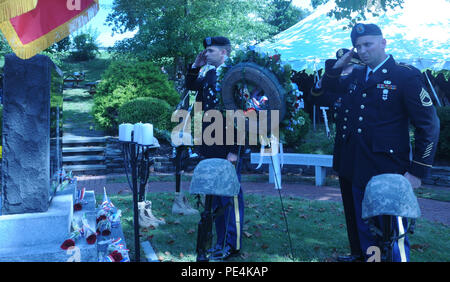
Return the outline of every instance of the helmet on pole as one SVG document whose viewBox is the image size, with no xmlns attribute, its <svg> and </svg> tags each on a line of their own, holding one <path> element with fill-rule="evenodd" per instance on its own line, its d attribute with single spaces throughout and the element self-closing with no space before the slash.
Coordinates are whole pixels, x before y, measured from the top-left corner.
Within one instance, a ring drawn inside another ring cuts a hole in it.
<svg viewBox="0 0 450 282">
<path fill-rule="evenodd" d="M 421 214 L 418 202 L 410 183 L 403 175 L 397 174 L 381 174 L 371 178 L 368 184 L 367 184 L 362 205 L 362 218 L 365 219 L 381 215 L 387 215 L 398 216 L 415 219 L 421 216 Z"/>
<path fill-rule="evenodd" d="M 237 176 L 235 167 L 228 160 L 219 158 L 213 158 L 200 161 L 194 170 L 194 172 L 190 186 L 190 193 L 193 194 L 213 195 L 228 196 L 234 196 L 238 195 L 240 188 L 240 184 Z"/>
</svg>

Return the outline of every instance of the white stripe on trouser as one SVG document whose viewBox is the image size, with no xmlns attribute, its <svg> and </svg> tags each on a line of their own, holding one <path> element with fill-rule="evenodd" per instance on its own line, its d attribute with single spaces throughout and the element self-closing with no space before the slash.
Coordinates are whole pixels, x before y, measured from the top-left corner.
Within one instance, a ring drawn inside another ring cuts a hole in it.
<svg viewBox="0 0 450 282">
<path fill-rule="evenodd" d="M 404 243 L 405 239 L 405 237 L 402 237 L 402 238 L 398 240 L 398 246 L 400 254 L 401 260 L 401 262 L 405 262 L 407 261 L 406 256 Z M 403 224 L 402 219 L 403 218 L 399 216 L 397 217 L 399 232 L 399 236 L 403 235 L 405 233 Z"/>
<path fill-rule="evenodd" d="M 240 250 L 240 220 L 239 207 L 238 196 L 234 196 L 235 217 L 236 229 L 237 236 L 236 237 L 236 250 Z"/>
</svg>

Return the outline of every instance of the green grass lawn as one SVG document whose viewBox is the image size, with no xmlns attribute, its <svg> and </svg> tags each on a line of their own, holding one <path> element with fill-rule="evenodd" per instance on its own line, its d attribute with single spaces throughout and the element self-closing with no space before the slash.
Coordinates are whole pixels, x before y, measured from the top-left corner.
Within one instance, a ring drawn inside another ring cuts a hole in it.
<svg viewBox="0 0 450 282">
<path fill-rule="evenodd" d="M 75 72 L 85 72 L 85 80 L 79 84 L 79 88 L 66 88 L 63 93 L 64 100 L 63 111 L 64 130 L 67 132 L 71 132 L 75 129 L 95 130 L 96 126 L 93 117 L 91 113 L 94 102 L 93 96 L 87 92 L 87 88 L 81 88 L 86 83 L 96 81 L 101 79 L 101 76 L 108 66 L 110 62 L 110 55 L 106 52 L 101 52 L 99 56 L 93 60 L 82 62 L 73 62 L 69 60 L 62 60 L 63 63 L 61 67 L 65 74 L 66 75 Z"/>
<path fill-rule="evenodd" d="M 414 190 L 414 191 L 417 197 L 441 201 L 450 202 L 450 186 L 447 190 L 443 189 L 435 189 L 427 187 L 421 187 Z"/>
<path fill-rule="evenodd" d="M 314 185 L 316 179 L 312 176 L 287 175 L 283 175 L 283 183 L 288 183 L 307 184 Z M 242 174 L 242 178 L 241 182 L 254 182 L 267 183 L 269 178 L 268 174 Z M 149 182 L 174 182 L 175 178 L 174 174 L 163 174 L 160 173 L 156 174 L 151 174 L 149 177 Z M 127 183 L 127 180 L 126 176 L 114 176 L 107 179 L 107 183 Z M 185 182 L 190 182 L 192 178 L 192 173 L 188 174 L 182 174 L 181 180 Z M 334 179 L 330 177 L 326 182 L 330 184 L 330 185 L 336 183 Z"/>
<path fill-rule="evenodd" d="M 295 261 L 321 262 L 328 261 L 335 261 L 336 255 L 348 252 L 348 246 L 343 209 L 341 203 L 304 200 L 299 198 L 288 197 L 283 199 L 293 246 Z M 279 197 L 254 195 L 244 195 L 246 207 L 245 212 L 243 236 L 243 243 L 240 255 L 229 261 L 260 262 L 288 262 L 293 261 L 291 256 L 288 237 L 282 214 Z M 195 261 L 196 255 L 197 226 L 200 216 L 175 216 L 171 214 L 173 195 L 169 193 L 149 193 L 146 198 L 153 202 L 153 213 L 156 217 L 165 219 L 166 224 L 155 229 L 149 228 L 141 228 L 141 241 L 150 241 L 160 260 L 165 261 Z M 423 219 L 419 219 L 416 225 L 416 233 L 410 236 L 411 252 L 411 261 L 421 262 L 438 261 L 450 261 L 450 227 Z M 130 256 L 134 258 L 134 247 L 132 205 L 132 195 L 110 195 L 110 200 L 123 211 L 122 224 L 127 245 L 130 250 Z M 189 196 L 191 204 L 195 203 L 194 197 Z M 142 252 L 141 259 L 146 259 Z M 99 195 L 98 201 L 102 199 Z"/>
<path fill-rule="evenodd" d="M 443 189 L 435 189 L 427 187 L 421 187 L 414 190 L 415 195 L 420 198 L 430 199 L 435 200 L 441 201 L 450 202 L 450 187 L 447 191 Z M 283 175 L 283 183 L 294 183 L 308 185 L 314 185 L 316 179 L 312 176 L 288 175 Z M 256 182 L 267 183 L 269 176 L 265 174 L 242 174 L 242 182 Z M 149 182 L 174 182 L 175 178 L 173 174 L 155 174 L 149 176 Z M 339 182 L 337 178 L 333 176 L 328 176 L 325 181 L 325 186 L 339 187 Z M 116 176 L 108 178 L 107 183 L 127 183 L 127 179 L 126 176 Z M 186 182 L 190 182 L 193 174 L 183 174 L 181 181 Z"/>
<path fill-rule="evenodd" d="M 85 80 L 79 84 L 82 85 L 89 82 L 93 82 L 101 79 L 101 76 L 106 69 L 109 65 L 111 61 L 111 57 L 109 53 L 103 50 L 95 59 L 87 61 L 77 62 L 72 61 L 67 59 L 63 59 L 60 67 L 62 71 L 63 71 L 65 75 L 70 74 L 74 72 L 85 72 Z"/>
</svg>

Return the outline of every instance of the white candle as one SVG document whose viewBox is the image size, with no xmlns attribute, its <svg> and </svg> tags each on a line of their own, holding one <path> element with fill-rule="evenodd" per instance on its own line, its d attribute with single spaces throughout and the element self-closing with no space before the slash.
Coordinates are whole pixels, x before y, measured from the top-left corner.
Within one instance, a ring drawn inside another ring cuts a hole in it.
<svg viewBox="0 0 450 282">
<path fill-rule="evenodd" d="M 119 127 L 119 141 L 131 142 L 131 136 L 133 128 L 133 125 L 128 123 L 124 123 L 126 124 L 120 124 Z"/>
<path fill-rule="evenodd" d="M 138 144 L 145 145 L 151 145 L 154 143 L 153 132 L 153 126 L 154 125 L 146 123 L 148 124 L 143 124 L 142 129 L 142 138 L 140 143 Z"/>
<path fill-rule="evenodd" d="M 141 123 L 136 123 L 133 128 L 134 134 L 133 142 L 140 143 L 141 143 L 142 133 L 142 128 L 143 124 Z"/>
</svg>

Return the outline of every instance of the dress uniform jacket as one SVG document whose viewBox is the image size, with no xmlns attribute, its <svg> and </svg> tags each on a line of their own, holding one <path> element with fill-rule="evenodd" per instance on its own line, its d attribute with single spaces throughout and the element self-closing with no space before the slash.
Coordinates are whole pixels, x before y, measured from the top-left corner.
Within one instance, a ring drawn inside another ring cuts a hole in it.
<svg viewBox="0 0 450 282">
<path fill-rule="evenodd" d="M 186 77 L 186 88 L 189 90 L 198 91 L 196 102 L 202 102 L 202 110 L 206 116 L 208 110 L 217 110 L 221 111 L 219 98 L 216 93 L 216 84 L 217 76 L 215 68 L 206 66 L 207 69 L 200 72 L 200 68 L 195 68 L 189 67 Z M 200 149 L 200 153 L 207 158 L 226 158 L 227 154 L 230 152 L 237 154 L 238 148 L 236 145 L 226 145 L 226 134 L 225 119 L 224 117 L 222 126 L 223 132 L 223 145 L 213 144 L 215 145 L 206 145 L 203 139 Z M 210 125 L 214 123 L 214 119 L 210 122 L 202 122 L 202 133 Z"/>
<path fill-rule="evenodd" d="M 364 188 L 372 176 L 385 173 L 394 173 L 403 174 L 407 171 L 420 178 L 425 177 L 431 169 L 438 142 L 439 132 L 439 120 L 429 95 L 425 89 L 420 71 L 412 66 L 396 63 L 392 56 L 366 80 L 367 67 L 355 67 L 352 73 L 343 79 L 340 75 L 343 69 L 332 69 L 336 60 L 327 60 L 322 85 L 324 90 L 336 93 L 345 93 L 342 97 L 342 103 L 337 112 L 337 129 L 334 156 L 334 167 L 341 177 L 349 180 L 357 187 Z M 412 154 L 410 142 L 409 129 L 411 123 L 415 128 L 415 147 Z"/>
</svg>

